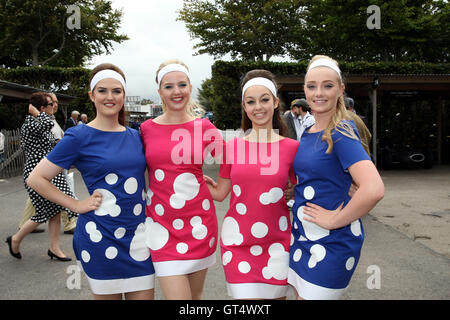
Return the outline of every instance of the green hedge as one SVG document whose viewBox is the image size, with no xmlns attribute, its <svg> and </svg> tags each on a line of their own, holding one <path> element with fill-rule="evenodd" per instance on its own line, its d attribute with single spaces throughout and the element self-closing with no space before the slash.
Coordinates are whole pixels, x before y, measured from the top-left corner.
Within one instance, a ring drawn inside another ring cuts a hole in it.
<svg viewBox="0 0 450 320">
<path fill-rule="evenodd" d="M 236 129 L 240 127 L 241 115 L 239 84 L 241 77 L 247 72 L 253 69 L 265 69 L 270 71 L 276 75 L 304 75 L 308 61 L 296 63 L 282 62 L 250 62 L 234 61 L 230 62 L 220 61 L 216 61 L 212 67 L 212 78 L 211 78 L 213 89 L 213 108 L 215 121 L 215 125 L 220 129 Z M 450 64 L 438 63 L 406 62 L 340 62 L 340 66 L 345 78 L 345 74 L 450 74 Z"/>
<path fill-rule="evenodd" d="M 94 113 L 87 93 L 89 89 L 88 86 L 90 73 L 90 69 L 80 68 L 42 67 L 21 67 L 13 69 L 0 69 L 0 79 L 7 81 L 38 88 L 46 91 L 50 91 L 77 97 L 71 104 L 68 111 L 75 109 L 88 115 L 89 119 L 93 119 Z M 2 129 L 12 129 L 20 127 L 27 112 L 27 108 L 18 108 L 14 105 L 10 105 L 3 103 L 0 106 L 0 124 Z M 58 112 L 57 119 L 60 124 L 66 122 L 63 118 L 62 113 Z"/>
</svg>

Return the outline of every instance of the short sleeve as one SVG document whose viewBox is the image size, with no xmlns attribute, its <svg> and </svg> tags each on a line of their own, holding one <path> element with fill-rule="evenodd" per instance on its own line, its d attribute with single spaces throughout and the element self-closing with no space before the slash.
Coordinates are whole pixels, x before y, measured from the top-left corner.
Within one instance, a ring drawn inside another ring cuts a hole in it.
<svg viewBox="0 0 450 320">
<path fill-rule="evenodd" d="M 365 160 L 370 160 L 370 158 L 364 149 L 361 143 L 357 129 L 352 121 L 347 121 L 347 125 L 348 124 L 353 128 L 355 136 L 359 139 L 355 139 L 347 136 L 338 131 L 334 131 L 333 138 L 333 151 L 336 155 L 340 162 L 342 167 L 346 170 L 352 165 L 360 161 Z"/>
<path fill-rule="evenodd" d="M 220 166 L 219 175 L 220 177 L 228 179 L 231 179 L 231 169 L 232 165 L 231 164 L 223 163 Z"/>
<path fill-rule="evenodd" d="M 49 161 L 65 169 L 69 169 L 74 162 L 78 159 L 80 150 L 80 142 L 74 130 L 67 130 L 64 136 L 56 145 L 50 153 L 46 157 Z"/>
</svg>

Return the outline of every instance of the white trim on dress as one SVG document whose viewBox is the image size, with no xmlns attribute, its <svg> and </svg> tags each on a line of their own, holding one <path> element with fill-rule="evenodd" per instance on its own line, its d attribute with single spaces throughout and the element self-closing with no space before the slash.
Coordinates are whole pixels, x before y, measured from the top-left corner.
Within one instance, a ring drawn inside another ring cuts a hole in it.
<svg viewBox="0 0 450 320">
<path fill-rule="evenodd" d="M 216 252 L 208 257 L 202 259 L 190 260 L 179 260 L 163 261 L 157 262 L 153 261 L 153 265 L 155 270 L 156 277 L 166 276 L 183 275 L 188 274 L 211 267 L 216 263 Z"/>
<path fill-rule="evenodd" d="M 274 299 L 284 297 L 288 295 L 289 291 L 289 285 L 275 285 L 263 283 L 230 283 L 226 282 L 228 295 L 235 299 Z"/>
<path fill-rule="evenodd" d="M 297 291 L 298 295 L 302 298 L 306 300 L 338 300 L 346 288 L 339 289 L 335 289 L 323 287 L 316 285 L 305 280 L 300 277 L 293 269 L 289 268 L 288 275 L 288 283 L 292 285 Z"/>
<path fill-rule="evenodd" d="M 124 293 L 131 292 L 153 289 L 155 284 L 155 275 L 154 273 L 150 275 L 127 278 L 114 279 L 104 280 L 95 279 L 91 278 L 85 273 L 92 291 L 95 294 L 101 295 L 110 294 Z M 77 259 L 77 263 L 81 270 L 83 270 L 81 262 Z"/>
</svg>

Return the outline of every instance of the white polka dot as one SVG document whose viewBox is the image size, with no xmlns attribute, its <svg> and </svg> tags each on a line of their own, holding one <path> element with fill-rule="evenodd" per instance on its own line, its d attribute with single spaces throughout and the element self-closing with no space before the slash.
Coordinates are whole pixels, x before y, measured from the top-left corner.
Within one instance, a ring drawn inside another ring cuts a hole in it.
<svg viewBox="0 0 450 320">
<path fill-rule="evenodd" d="M 150 252 L 148 247 L 146 244 L 146 228 L 145 223 L 140 223 L 135 230 L 134 235 L 130 244 L 129 254 L 133 260 L 138 261 L 143 261 L 147 260 L 150 256 Z"/>
<path fill-rule="evenodd" d="M 239 214 L 243 215 L 246 214 L 247 210 L 246 206 L 242 203 L 238 203 L 237 205 L 236 203 L 236 210 Z"/>
<path fill-rule="evenodd" d="M 155 176 L 156 180 L 160 181 L 160 182 L 164 180 L 165 175 L 163 170 L 160 169 L 156 169 L 154 175 L 155 173 Z"/>
<path fill-rule="evenodd" d="M 181 242 L 177 244 L 176 247 L 177 252 L 181 254 L 185 254 L 188 250 L 188 245 L 185 243 Z"/>
<path fill-rule="evenodd" d="M 303 206 L 302 206 L 298 208 L 297 212 L 297 216 L 301 223 L 303 227 L 305 234 L 306 238 L 313 241 L 323 238 L 329 235 L 330 231 L 326 229 L 321 227 L 315 223 L 304 220 L 305 216 L 303 212 Z"/>
<path fill-rule="evenodd" d="M 96 191 L 102 194 L 102 201 L 100 207 L 96 210 L 94 211 L 95 215 L 100 216 L 105 216 L 109 215 L 112 217 L 116 217 L 121 213 L 121 209 L 116 203 L 117 199 L 116 199 L 115 195 L 108 190 L 104 189 L 97 189 L 94 191 Z"/>
<path fill-rule="evenodd" d="M 212 248 L 215 242 L 215 237 L 212 237 L 210 240 L 209 244 L 210 248 Z"/>
<path fill-rule="evenodd" d="M 245 261 L 243 261 L 238 264 L 238 268 L 241 273 L 247 274 L 251 269 L 251 267 L 249 263 Z"/>
<path fill-rule="evenodd" d="M 313 187 L 309 186 L 307 186 L 304 190 L 304 198 L 308 200 L 314 199 L 313 198 L 315 194 L 315 191 Z"/>
<path fill-rule="evenodd" d="M 314 244 L 310 249 L 311 256 L 308 262 L 308 267 L 310 268 L 314 268 L 317 264 L 318 262 L 322 261 L 325 257 L 326 253 L 326 249 L 321 245 L 317 244 Z"/>
<path fill-rule="evenodd" d="M 288 228 L 288 221 L 286 216 L 282 216 L 281 218 L 280 216 L 279 223 L 279 227 L 281 231 L 286 231 Z"/>
<path fill-rule="evenodd" d="M 356 220 L 352 222 L 350 228 L 353 235 L 358 236 L 362 235 L 361 224 L 359 220 Z"/>
<path fill-rule="evenodd" d="M 255 256 L 258 256 L 262 254 L 263 250 L 261 246 L 257 245 L 253 245 L 250 249 L 250 253 Z"/>
<path fill-rule="evenodd" d="M 301 259 L 302 253 L 301 249 L 296 249 L 295 253 L 294 251 L 293 259 L 296 263 L 297 262 Z"/>
<path fill-rule="evenodd" d="M 164 208 L 161 204 L 157 204 L 154 209 L 155 209 L 156 214 L 160 216 L 164 215 Z"/>
<path fill-rule="evenodd" d="M 142 204 L 139 203 L 135 205 L 133 209 L 133 212 L 135 216 L 137 216 L 141 214 L 142 212 Z"/>
<path fill-rule="evenodd" d="M 258 238 L 262 238 L 266 236 L 268 232 L 268 228 L 267 225 L 261 222 L 257 222 L 253 224 L 251 228 L 251 233 L 254 237 Z"/>
<path fill-rule="evenodd" d="M 224 245 L 240 245 L 243 241 L 244 240 L 243 236 L 240 232 L 239 224 L 237 222 L 234 218 L 230 217 L 226 217 L 223 222 L 222 227 L 221 238 Z"/>
<path fill-rule="evenodd" d="M 193 226 L 192 233 L 192 235 L 195 239 L 200 240 L 204 239 L 207 236 L 208 230 L 206 226 L 202 224 L 198 225 Z"/>
<path fill-rule="evenodd" d="M 90 233 L 90 238 L 92 242 L 97 243 L 101 241 L 102 239 L 102 235 L 100 231 L 96 230 L 94 232 Z"/>
<path fill-rule="evenodd" d="M 110 185 L 111 185 L 115 184 L 118 180 L 118 176 L 115 174 L 113 173 L 108 174 L 105 178 L 105 181 Z"/>
<path fill-rule="evenodd" d="M 124 184 L 124 189 L 128 194 L 132 194 L 136 193 L 138 187 L 138 183 L 136 179 L 137 178 L 131 177 L 126 180 Z"/>
<path fill-rule="evenodd" d="M 169 233 L 167 229 L 159 223 L 154 222 L 152 218 L 147 217 L 145 223 L 146 243 L 148 247 L 152 250 L 158 250 L 162 248 L 166 245 L 169 240 Z"/>
<path fill-rule="evenodd" d="M 96 231 L 97 228 L 95 222 L 91 221 L 87 223 L 86 222 L 85 229 L 88 234 L 89 234 Z"/>
<path fill-rule="evenodd" d="M 191 218 L 190 222 L 191 226 L 201 225 L 202 224 L 202 220 L 201 217 L 197 216 L 193 216 L 195 217 Z"/>
<path fill-rule="evenodd" d="M 183 208 L 185 204 L 185 200 L 184 200 L 176 194 L 173 194 L 170 198 L 169 200 L 171 207 L 175 209 L 179 209 Z"/>
<path fill-rule="evenodd" d="M 105 252 L 105 256 L 109 259 L 113 259 L 117 256 L 118 252 L 117 248 L 116 248 L 112 246 L 111 246 L 107 248 Z"/>
<path fill-rule="evenodd" d="M 200 185 L 197 180 L 194 174 L 190 173 L 182 173 L 175 178 L 173 185 L 173 189 L 176 195 L 178 195 L 181 199 L 186 200 L 191 200 L 196 197 L 199 191 Z"/>
<path fill-rule="evenodd" d="M 208 199 L 204 199 L 202 203 L 202 208 L 206 211 L 208 211 L 210 208 L 210 201 Z"/>
<path fill-rule="evenodd" d="M 146 193 L 145 189 L 142 189 L 142 200 L 145 201 L 146 199 Z"/>
<path fill-rule="evenodd" d="M 236 196 L 239 197 L 241 194 L 241 189 L 239 185 L 234 185 L 233 187 L 233 191 Z"/>
<path fill-rule="evenodd" d="M 261 194 L 259 198 L 259 201 L 264 205 L 266 205 L 278 202 L 283 196 L 284 195 L 283 190 L 277 187 L 275 187 L 266 192 Z"/>
<path fill-rule="evenodd" d="M 126 231 L 126 229 L 122 227 L 120 227 L 116 229 L 114 233 L 115 238 L 120 239 L 125 235 Z"/>
<path fill-rule="evenodd" d="M 269 279 L 274 278 L 278 280 L 282 280 L 286 279 L 289 267 L 289 251 L 285 251 L 284 246 L 280 243 L 274 243 L 269 247 L 268 252 L 270 257 L 267 262 L 267 266 L 263 268 L 262 272 L 264 279 Z"/>
<path fill-rule="evenodd" d="M 354 266 L 355 262 L 355 258 L 353 257 L 351 257 L 347 259 L 345 266 L 348 271 L 352 270 Z"/>
<path fill-rule="evenodd" d="M 181 230 L 184 226 L 184 222 L 180 219 L 175 219 L 172 223 L 173 228 L 177 230 Z"/>
<path fill-rule="evenodd" d="M 88 251 L 84 250 L 81 253 L 81 257 L 84 262 L 87 263 L 90 261 L 90 255 Z"/>
<path fill-rule="evenodd" d="M 232 259 L 232 252 L 230 251 L 226 251 L 222 256 L 222 262 L 223 266 L 226 266 Z"/>
</svg>

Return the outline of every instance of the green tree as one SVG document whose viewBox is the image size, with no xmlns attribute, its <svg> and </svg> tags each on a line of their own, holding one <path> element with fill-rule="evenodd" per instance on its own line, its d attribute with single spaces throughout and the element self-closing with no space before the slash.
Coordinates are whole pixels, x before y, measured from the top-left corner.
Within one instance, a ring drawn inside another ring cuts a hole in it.
<svg viewBox="0 0 450 320">
<path fill-rule="evenodd" d="M 202 82 L 200 90 L 199 88 L 198 91 L 198 97 L 197 99 L 202 108 L 206 111 L 212 111 L 213 109 L 214 101 L 213 84 L 211 79 L 206 79 Z"/>
<path fill-rule="evenodd" d="M 111 52 L 113 42 L 122 42 L 128 39 L 127 35 L 118 34 L 123 12 L 119 10 L 112 10 L 111 1 L 105 0 L 48 0 L 44 1 L 34 0 L 0 0 L 0 54 L 1 62 L 7 66 L 24 65 L 36 66 L 40 65 L 59 66 L 81 66 L 93 56 Z M 79 19 L 79 27 L 71 25 L 67 20 Z M 79 10 L 79 15 L 72 11 L 68 10 L 69 6 L 76 6 Z"/>
<path fill-rule="evenodd" d="M 284 56 L 286 52 L 286 45 L 294 40 L 291 36 L 291 31 L 298 23 L 298 13 L 304 0 L 243 0 L 239 1 L 227 0 L 204 1 L 200 0 L 185 0 L 182 8 L 179 12 L 178 20 L 184 21 L 192 38 L 201 41 L 193 47 L 198 50 L 197 54 L 207 53 L 219 58 L 229 53 L 234 58 L 251 61 L 258 60 L 268 60 L 273 56 Z M 298 37 L 296 41 L 301 41 Z"/>
<path fill-rule="evenodd" d="M 405 0 L 373 0 L 369 2 L 358 0 L 324 0 L 320 1 L 312 1 L 303 9 L 304 28 L 293 30 L 299 38 L 307 31 L 307 46 L 291 43 L 289 50 L 290 56 L 295 59 L 308 59 L 315 54 L 325 54 L 342 61 L 411 61 L 444 62 L 448 61 L 449 55 L 448 47 L 450 42 L 449 23 L 449 2 L 441 0 L 427 0 L 423 1 Z M 368 5 L 375 5 L 379 7 L 380 28 L 369 29 L 366 22 L 373 13 L 367 13 Z"/>
</svg>

